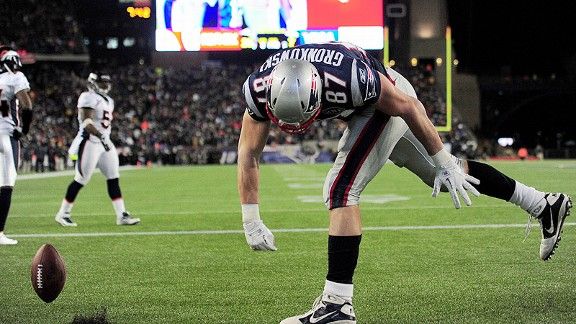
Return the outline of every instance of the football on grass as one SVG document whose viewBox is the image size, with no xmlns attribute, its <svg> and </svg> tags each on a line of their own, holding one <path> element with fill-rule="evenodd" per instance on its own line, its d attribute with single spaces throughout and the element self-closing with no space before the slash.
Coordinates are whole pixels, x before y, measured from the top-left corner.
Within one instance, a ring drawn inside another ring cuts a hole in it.
<svg viewBox="0 0 576 324">
<path fill-rule="evenodd" d="M 31 282 L 34 289 L 37 294 L 44 302 L 49 303 L 55 300 L 63 289 L 66 279 L 66 268 L 63 260 L 56 249 L 51 244 L 43 244 L 38 250 L 32 261 L 31 270 Z"/>
</svg>

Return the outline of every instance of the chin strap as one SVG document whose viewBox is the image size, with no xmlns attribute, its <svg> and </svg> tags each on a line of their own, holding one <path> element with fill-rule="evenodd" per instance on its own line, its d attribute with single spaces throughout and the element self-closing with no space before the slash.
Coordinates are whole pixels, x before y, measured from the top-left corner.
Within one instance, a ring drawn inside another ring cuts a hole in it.
<svg viewBox="0 0 576 324">
<path fill-rule="evenodd" d="M 294 135 L 301 134 L 305 133 L 317 118 L 321 110 L 319 106 L 312 116 L 306 121 L 302 123 L 298 123 L 294 124 L 286 123 L 282 121 L 274 115 L 268 105 L 266 103 L 266 112 L 271 122 L 278 126 L 282 130 L 287 133 Z"/>
</svg>

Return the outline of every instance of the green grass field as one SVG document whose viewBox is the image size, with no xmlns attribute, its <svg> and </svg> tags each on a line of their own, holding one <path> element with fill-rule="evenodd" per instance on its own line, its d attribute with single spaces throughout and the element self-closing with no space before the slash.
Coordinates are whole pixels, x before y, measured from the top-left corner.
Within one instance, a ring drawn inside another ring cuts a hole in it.
<svg viewBox="0 0 576 324">
<path fill-rule="evenodd" d="M 327 213 L 320 200 L 322 182 L 330 165 L 266 165 L 262 167 L 261 211 L 264 221 L 275 233 L 278 252 L 252 252 L 245 243 L 236 188 L 236 169 L 232 166 L 171 167 L 121 171 L 121 184 L 127 207 L 143 223 L 132 227 L 117 227 L 103 177 L 97 173 L 79 195 L 73 214 L 78 228 L 62 228 L 53 220 L 71 176 L 18 180 L 6 229 L 7 235 L 19 240 L 18 246 L 0 246 L 0 323 L 69 323 L 76 314 L 91 315 L 104 307 L 113 323 L 277 323 L 284 318 L 307 311 L 322 290 L 326 271 Z M 576 228 L 570 216 L 557 254 L 547 263 L 538 259 L 540 234 L 537 223 L 527 240 L 523 242 L 527 214 L 513 205 L 487 197 L 473 199 L 474 206 L 455 211 L 447 194 L 431 199 L 431 190 L 406 170 L 388 164 L 365 192 L 366 199 L 362 203 L 364 231 L 359 262 L 355 277 L 355 309 L 360 323 L 549 323 L 574 322 L 576 314 Z M 545 191 L 561 191 L 576 197 L 576 161 L 548 161 L 544 162 L 504 162 L 492 164 L 508 175 Z M 30 282 L 30 263 L 39 246 L 48 241 L 58 249 L 67 264 L 68 278 L 62 294 L 52 304 L 45 304 L 35 295 Z M 433 228 L 439 225 L 456 226 L 452 228 Z"/>
</svg>

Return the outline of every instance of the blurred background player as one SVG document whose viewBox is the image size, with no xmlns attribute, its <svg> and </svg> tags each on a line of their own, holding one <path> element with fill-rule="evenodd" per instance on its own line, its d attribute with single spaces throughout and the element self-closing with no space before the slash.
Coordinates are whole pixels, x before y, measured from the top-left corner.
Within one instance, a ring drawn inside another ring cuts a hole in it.
<svg viewBox="0 0 576 324">
<path fill-rule="evenodd" d="M 114 100 L 107 94 L 111 89 L 111 79 L 109 75 L 102 75 L 91 72 L 87 80 L 88 90 L 82 93 L 78 100 L 78 120 L 80 124 L 79 131 L 73 144 L 79 147 L 72 147 L 69 152 L 77 152 L 78 158 L 76 164 L 74 180 L 69 185 L 60 209 L 56 215 L 55 220 L 63 226 L 78 226 L 71 218 L 71 212 L 75 199 L 82 187 L 88 183 L 96 167 L 98 167 L 107 180 L 108 193 L 113 205 L 116 215 L 116 225 L 134 225 L 140 222 L 140 218 L 134 218 L 126 211 L 119 184 L 119 162 L 116 148 L 109 138 L 111 130 L 111 122 L 113 118 Z"/>
<path fill-rule="evenodd" d="M 242 216 L 246 239 L 253 250 L 276 250 L 274 236 L 260 219 L 258 203 L 259 159 L 269 134 L 270 121 L 286 132 L 293 134 L 302 134 L 318 119 L 340 118 L 348 121 L 347 127 L 339 143 L 337 157 L 324 182 L 324 201 L 329 210 L 328 269 L 323 293 L 308 312 L 285 319 L 281 324 L 334 323 L 355 324 L 356 318 L 352 305 L 353 289 L 352 279 L 357 263 L 362 232 L 359 203 L 361 194 L 367 185 L 377 174 L 389 159 L 400 167 L 405 167 L 433 188 L 432 196 L 436 197 L 441 189 L 449 192 L 456 208 L 461 208 L 460 195 L 467 205 L 472 205 L 467 190 L 477 196 L 481 193 L 517 204 L 540 222 L 542 233 L 540 258 L 547 261 L 552 255 L 559 241 L 565 218 L 569 214 L 571 206 L 570 196 L 560 193 L 545 193 L 513 180 L 487 164 L 469 160 L 461 160 L 447 152 L 435 128 L 429 119 L 411 84 L 399 73 L 383 65 L 359 47 L 345 43 L 326 43 L 305 45 L 276 52 L 257 70 L 248 77 L 243 88 L 248 107 L 244 115 L 238 149 L 238 185 L 242 207 Z"/>
<path fill-rule="evenodd" d="M 22 66 L 18 53 L 9 47 L 0 45 L 0 103 L 1 107 L 0 128 L 0 179 L 1 183 L 0 192 L 0 245 L 13 245 L 18 243 L 17 241 L 9 238 L 4 234 L 4 230 L 10 207 L 13 188 L 15 183 L 17 173 L 16 172 L 19 162 L 19 140 L 21 136 L 28 133 L 32 119 L 32 103 L 29 93 L 30 88 L 28 80 L 23 73 L 19 71 Z M 19 117 L 19 110 L 21 115 L 21 120 Z"/>
</svg>

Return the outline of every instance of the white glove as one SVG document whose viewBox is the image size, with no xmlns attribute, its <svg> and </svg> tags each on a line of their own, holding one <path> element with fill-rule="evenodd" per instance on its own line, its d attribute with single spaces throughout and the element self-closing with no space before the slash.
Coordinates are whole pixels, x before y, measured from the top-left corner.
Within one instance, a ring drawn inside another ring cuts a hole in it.
<svg viewBox="0 0 576 324">
<path fill-rule="evenodd" d="M 460 209 L 461 205 L 458 195 L 462 196 L 467 206 L 470 206 L 472 203 L 466 191 L 469 191 L 477 197 L 481 194 L 471 185 L 474 184 L 479 185 L 481 181 L 465 173 L 455 161 L 452 156 L 446 151 L 443 150 L 432 157 L 436 165 L 436 173 L 432 195 L 432 197 L 436 197 L 440 191 L 442 185 L 444 185 L 449 191 L 454 204 L 455 208 Z"/>
<path fill-rule="evenodd" d="M 248 244 L 253 250 L 276 251 L 274 236 L 270 230 L 265 226 L 261 220 L 245 222 L 244 221 L 243 226 L 245 233 L 246 240 Z"/>
</svg>

